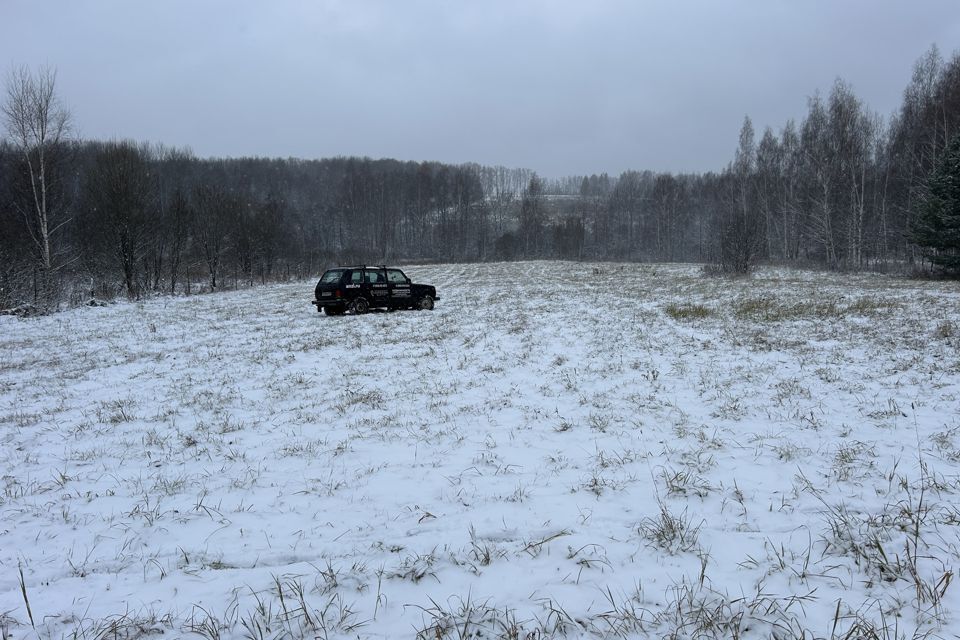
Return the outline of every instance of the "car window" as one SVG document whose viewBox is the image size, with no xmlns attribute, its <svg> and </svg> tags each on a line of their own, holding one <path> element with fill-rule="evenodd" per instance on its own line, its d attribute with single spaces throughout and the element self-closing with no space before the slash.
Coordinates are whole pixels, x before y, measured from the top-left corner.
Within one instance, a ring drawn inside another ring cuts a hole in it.
<svg viewBox="0 0 960 640">
<path fill-rule="evenodd" d="M 362 271 L 357 270 L 352 272 L 351 273 L 351 283 L 362 283 Z"/>
<path fill-rule="evenodd" d="M 406 284 L 406 278 L 402 271 L 398 270 L 387 270 L 387 276 L 389 283 L 393 283 Z"/>
<path fill-rule="evenodd" d="M 381 272 L 368 270 L 366 272 L 366 283 L 378 283 L 383 282 L 383 278 Z"/>
<path fill-rule="evenodd" d="M 321 282 L 327 284 L 338 283 L 343 273 L 343 270 L 327 270 L 321 278 Z"/>
</svg>

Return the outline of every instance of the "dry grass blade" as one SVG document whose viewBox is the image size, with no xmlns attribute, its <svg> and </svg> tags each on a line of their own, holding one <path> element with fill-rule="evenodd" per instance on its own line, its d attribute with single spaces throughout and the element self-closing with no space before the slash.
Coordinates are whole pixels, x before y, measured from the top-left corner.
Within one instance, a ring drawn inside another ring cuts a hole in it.
<svg viewBox="0 0 960 640">
<path fill-rule="evenodd" d="M 21 593 L 30 622 L 32 628 L 36 629 L 36 627 L 29 600 L 23 572 L 22 568 L 22 564 L 18 564 L 19 582 Z"/>
</svg>

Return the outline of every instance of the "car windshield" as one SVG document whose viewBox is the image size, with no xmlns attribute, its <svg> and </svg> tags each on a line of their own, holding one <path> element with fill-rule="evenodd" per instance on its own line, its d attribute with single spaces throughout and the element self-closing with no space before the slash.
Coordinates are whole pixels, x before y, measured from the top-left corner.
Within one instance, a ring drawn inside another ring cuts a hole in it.
<svg viewBox="0 0 960 640">
<path fill-rule="evenodd" d="M 324 273 L 320 281 L 322 283 L 330 284 L 331 283 L 335 283 L 339 281 L 343 273 L 343 269 L 336 269 L 334 270 L 329 270 Z"/>
</svg>

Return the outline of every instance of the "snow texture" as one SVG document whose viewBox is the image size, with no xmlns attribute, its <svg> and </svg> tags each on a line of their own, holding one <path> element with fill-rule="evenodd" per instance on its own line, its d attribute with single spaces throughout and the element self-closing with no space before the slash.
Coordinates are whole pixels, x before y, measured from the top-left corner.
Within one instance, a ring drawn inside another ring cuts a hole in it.
<svg viewBox="0 0 960 640">
<path fill-rule="evenodd" d="M 960 289 L 953 283 L 766 269 L 747 279 L 705 278 L 695 266 L 537 263 L 407 267 L 415 281 L 435 284 L 441 297 L 436 309 L 326 318 L 311 307 L 313 282 L 77 309 L 43 318 L 0 317 L 0 624 L 4 637 L 131 637 L 161 631 L 173 637 L 241 638 L 544 637 L 954 637 L 959 631 L 957 586 L 960 462 Z"/>
</svg>

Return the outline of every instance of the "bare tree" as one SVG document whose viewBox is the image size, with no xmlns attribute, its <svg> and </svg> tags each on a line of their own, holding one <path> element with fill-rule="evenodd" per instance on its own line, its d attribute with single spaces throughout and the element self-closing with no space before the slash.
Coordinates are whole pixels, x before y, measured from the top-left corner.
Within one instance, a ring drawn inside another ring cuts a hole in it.
<svg viewBox="0 0 960 640">
<path fill-rule="evenodd" d="M 829 98 L 829 133 L 836 156 L 834 162 L 835 179 L 838 190 L 838 220 L 842 227 L 834 230 L 842 241 L 842 252 L 846 265 L 858 268 L 863 265 L 864 234 L 867 222 L 867 195 L 869 173 L 874 165 L 873 153 L 877 131 L 880 127 L 878 117 L 869 114 L 847 84 L 839 80 L 835 84 Z"/>
<path fill-rule="evenodd" d="M 803 186 L 807 225 L 805 233 L 813 245 L 812 250 L 817 257 L 831 267 L 836 268 L 839 264 L 839 253 L 836 230 L 837 205 L 834 201 L 837 192 L 836 179 L 839 172 L 835 168 L 838 156 L 835 147 L 835 141 L 831 138 L 829 113 L 819 95 L 815 95 L 810 99 L 808 115 L 803 123 L 800 141 L 800 150 L 803 160 Z"/>
<path fill-rule="evenodd" d="M 189 240 L 190 225 L 195 216 L 187 197 L 181 190 L 177 188 L 174 192 L 164 213 L 166 218 L 170 241 L 169 254 L 170 258 L 169 273 L 170 293 L 175 295 L 185 251 Z"/>
<path fill-rule="evenodd" d="M 211 292 L 218 289 L 217 276 L 219 275 L 230 232 L 231 226 L 235 226 L 239 217 L 241 206 L 239 199 L 229 193 L 220 185 L 201 185 L 195 189 L 194 232 L 208 270 Z"/>
<path fill-rule="evenodd" d="M 800 195 L 801 170 L 803 166 L 803 160 L 800 148 L 800 138 L 793 120 L 789 120 L 781 131 L 779 150 L 779 169 L 780 183 L 778 191 L 778 206 L 782 235 L 782 257 L 787 260 L 797 260 L 800 250 L 802 213 L 800 203 Z"/>
<path fill-rule="evenodd" d="M 749 117 L 745 117 L 740 133 L 738 149 L 733 163 L 721 177 L 719 188 L 721 200 L 716 241 L 719 243 L 717 261 L 721 271 L 734 274 L 746 274 L 751 270 L 760 255 L 763 244 L 763 221 L 757 209 L 755 183 L 757 161 L 753 126 Z"/>
<path fill-rule="evenodd" d="M 137 266 L 149 243 L 151 233 L 149 227 L 155 205 L 155 185 L 150 174 L 151 157 L 148 148 L 125 141 L 105 144 L 96 154 L 86 182 L 86 216 L 92 218 L 89 225 L 93 238 L 100 239 L 100 247 L 95 248 L 99 254 L 111 257 L 111 261 L 122 278 L 127 296 L 132 299 L 139 295 L 140 287 Z"/>
<path fill-rule="evenodd" d="M 527 187 L 523 194 L 520 212 L 519 227 L 520 236 L 523 244 L 524 254 L 529 257 L 541 257 L 542 243 L 542 236 L 544 229 L 546 214 L 543 199 L 543 183 L 535 173 L 531 177 Z"/>
<path fill-rule="evenodd" d="M 0 108 L 9 138 L 25 166 L 29 184 L 26 201 L 20 207 L 30 235 L 36 247 L 41 274 L 41 297 L 44 304 L 52 304 L 55 293 L 53 277 L 55 269 L 54 235 L 69 221 L 62 209 L 56 206 L 54 199 L 56 176 L 54 168 L 56 157 L 70 132 L 70 113 L 62 105 L 56 93 L 56 72 L 49 68 L 42 68 L 35 74 L 25 67 L 20 67 L 9 74 L 6 85 L 6 99 Z"/>
</svg>

